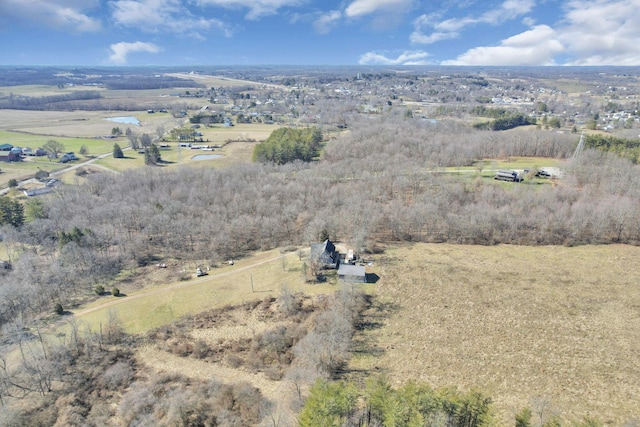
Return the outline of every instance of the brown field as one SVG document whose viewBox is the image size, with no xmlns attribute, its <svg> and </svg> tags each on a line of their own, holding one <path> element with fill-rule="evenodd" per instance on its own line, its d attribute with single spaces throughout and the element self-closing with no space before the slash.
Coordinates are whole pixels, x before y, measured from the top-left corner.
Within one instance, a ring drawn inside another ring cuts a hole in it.
<svg viewBox="0 0 640 427">
<path fill-rule="evenodd" d="M 505 423 L 512 425 L 515 413 L 536 401 L 546 400 L 551 403 L 547 413 L 554 412 L 565 419 L 579 419 L 590 416 L 608 424 L 621 425 L 628 419 L 640 417 L 640 285 L 640 271 L 634 268 L 640 256 L 640 248 L 622 245 L 569 247 L 525 247 L 504 245 L 489 247 L 424 244 L 391 248 L 376 262 L 378 307 L 369 311 L 367 320 L 381 326 L 362 332 L 358 337 L 361 353 L 352 360 L 352 368 L 366 372 L 383 372 L 399 385 L 410 379 L 425 381 L 435 387 L 454 386 L 462 389 L 479 388 L 492 397 L 499 415 Z"/>
<path fill-rule="evenodd" d="M 147 132 L 154 135 L 158 126 L 163 126 L 167 131 L 178 124 L 177 120 L 167 113 L 149 114 L 145 111 L 75 111 L 71 112 L 51 111 L 0 110 L 0 130 L 10 130 L 22 132 L 36 136 L 57 137 L 70 137 L 91 138 L 109 135 L 114 127 L 119 127 L 124 131 L 128 126 L 137 133 Z M 106 117 L 134 116 L 141 122 L 141 126 L 129 125 L 105 120 Z"/>
</svg>

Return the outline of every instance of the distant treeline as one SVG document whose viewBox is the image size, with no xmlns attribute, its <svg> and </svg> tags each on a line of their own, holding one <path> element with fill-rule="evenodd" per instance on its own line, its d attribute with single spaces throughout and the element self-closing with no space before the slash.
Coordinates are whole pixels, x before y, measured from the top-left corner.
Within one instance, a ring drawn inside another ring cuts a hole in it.
<svg viewBox="0 0 640 427">
<path fill-rule="evenodd" d="M 479 129 L 502 130 L 506 130 L 521 126 L 536 124 L 535 119 L 521 113 L 500 108 L 488 108 L 484 106 L 476 106 L 471 112 L 472 114 L 483 117 L 493 118 L 495 120 L 476 124 L 475 127 Z"/>
<path fill-rule="evenodd" d="M 0 98 L 0 109 L 33 110 L 65 110 L 74 109 L 74 102 L 79 101 L 95 100 L 103 98 L 98 91 L 91 91 L 76 91 L 63 94 L 37 97 L 31 97 L 14 95 L 10 95 L 6 97 Z"/>
<path fill-rule="evenodd" d="M 159 89 L 182 88 L 204 88 L 205 86 L 192 81 L 164 75 L 157 76 L 134 76 L 123 78 L 113 79 L 102 79 L 104 87 L 111 90 L 142 90 Z"/>
<path fill-rule="evenodd" d="M 224 115 L 221 113 L 208 114 L 198 113 L 197 114 L 189 118 L 190 123 L 195 124 L 218 124 L 224 122 Z"/>
<path fill-rule="evenodd" d="M 612 135 L 593 134 L 585 136 L 585 143 L 586 147 L 595 148 L 602 151 L 614 153 L 621 157 L 629 160 L 635 164 L 640 160 L 640 138 L 633 139 L 617 137 Z"/>
</svg>

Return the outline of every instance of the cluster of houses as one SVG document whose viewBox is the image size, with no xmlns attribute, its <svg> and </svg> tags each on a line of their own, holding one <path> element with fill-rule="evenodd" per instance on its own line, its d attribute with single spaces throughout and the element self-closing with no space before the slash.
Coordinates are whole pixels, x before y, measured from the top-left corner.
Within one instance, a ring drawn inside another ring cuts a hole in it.
<svg viewBox="0 0 640 427">
<path fill-rule="evenodd" d="M 323 242 L 311 244 L 310 259 L 321 268 L 326 269 L 338 269 L 338 280 L 342 282 L 363 283 L 367 283 L 367 276 L 364 265 L 358 265 L 356 257 L 351 249 L 345 253 L 340 253 L 336 248 L 335 244 L 328 239 Z"/>
<path fill-rule="evenodd" d="M 34 150 L 28 147 L 21 148 L 7 143 L 3 143 L 5 144 L 0 144 L 0 161 L 6 161 L 4 162 L 15 161 L 20 161 L 23 156 L 43 156 L 47 154 L 47 151 L 40 148 Z"/>
</svg>

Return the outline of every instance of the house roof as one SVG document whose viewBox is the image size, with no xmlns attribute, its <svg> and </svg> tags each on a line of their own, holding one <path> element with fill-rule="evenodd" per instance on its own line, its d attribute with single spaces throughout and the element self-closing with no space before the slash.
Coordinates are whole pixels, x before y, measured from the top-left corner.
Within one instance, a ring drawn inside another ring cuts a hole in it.
<svg viewBox="0 0 640 427">
<path fill-rule="evenodd" d="M 313 243 L 311 246 L 311 250 L 312 256 L 319 256 L 326 253 L 333 257 L 336 251 L 335 245 L 328 239 L 321 243 Z"/>
<path fill-rule="evenodd" d="M 362 278 L 366 277 L 365 266 L 360 266 L 348 264 L 340 264 L 338 271 L 338 276 L 343 276 L 362 277 Z"/>
</svg>

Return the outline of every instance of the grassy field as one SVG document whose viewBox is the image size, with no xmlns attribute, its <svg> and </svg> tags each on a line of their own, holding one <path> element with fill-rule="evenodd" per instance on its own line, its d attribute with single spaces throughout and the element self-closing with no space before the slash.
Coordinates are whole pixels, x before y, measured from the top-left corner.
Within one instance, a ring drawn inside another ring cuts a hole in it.
<svg viewBox="0 0 640 427">
<path fill-rule="evenodd" d="M 640 271 L 631 267 L 640 257 L 640 248 L 628 246 L 526 247 L 504 245 L 488 247 L 427 244 L 388 248 L 375 265 L 380 278 L 376 288 L 378 305 L 368 312 L 367 320 L 378 327 L 359 333 L 357 351 L 351 367 L 357 372 L 384 372 L 398 384 L 414 379 L 425 381 L 435 387 L 454 386 L 463 389 L 478 387 L 491 396 L 505 425 L 513 425 L 513 415 L 536 400 L 549 402 L 546 414 L 557 413 L 567 420 L 590 416 L 612 425 L 621 425 L 628 419 L 639 416 L 640 352 Z"/>
<path fill-rule="evenodd" d="M 66 152 L 72 151 L 78 153 L 80 149 L 83 145 L 87 147 L 90 154 L 101 154 L 111 151 L 113 146 L 114 141 L 100 138 L 85 138 L 55 137 L 44 135 L 37 135 L 19 132 L 3 131 L 0 130 L 0 143 L 7 143 L 21 147 L 29 147 L 35 149 L 43 146 L 47 141 L 54 140 L 63 144 Z M 120 142 L 125 139 L 120 137 Z M 42 158 L 33 160 L 42 160 Z"/>
<path fill-rule="evenodd" d="M 127 277 L 115 284 L 127 296 L 116 298 L 111 296 L 103 297 L 89 306 L 74 310 L 76 319 L 95 331 L 101 323 L 106 325 L 110 312 L 114 313 L 127 331 L 133 333 L 144 332 L 154 327 L 168 323 L 185 314 L 203 311 L 212 308 L 278 295 L 284 285 L 293 291 L 301 291 L 311 294 L 332 292 L 334 287 L 330 282 L 322 285 L 304 283 L 302 272 L 302 262 L 295 252 L 282 253 L 278 250 L 257 253 L 247 258 L 235 261 L 233 266 L 227 265 L 210 270 L 208 276 L 196 278 L 194 274 L 195 268 L 189 265 L 170 265 L 165 270 L 152 266 L 135 277 Z M 139 289 L 141 282 L 147 284 L 144 289 Z M 179 280 L 183 275 L 188 280 Z M 148 286 L 149 283 L 157 283 L 153 286 Z"/>
</svg>

